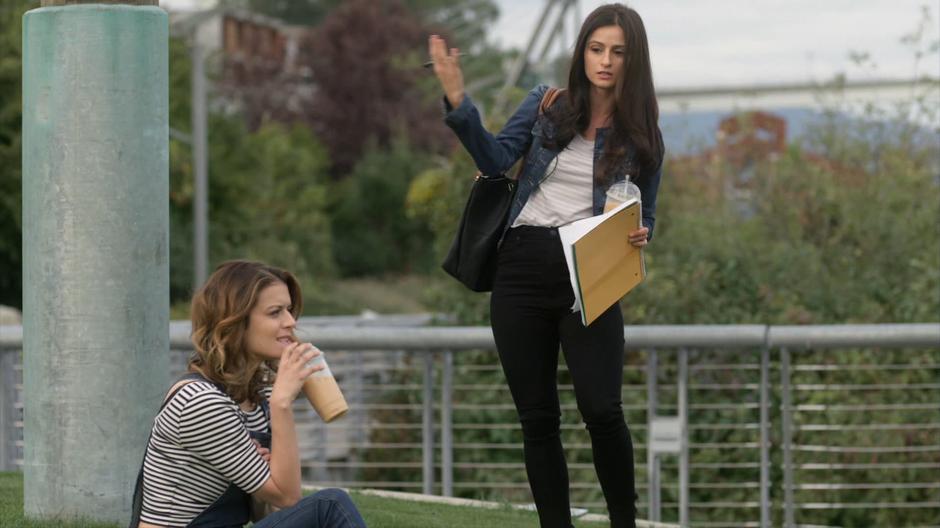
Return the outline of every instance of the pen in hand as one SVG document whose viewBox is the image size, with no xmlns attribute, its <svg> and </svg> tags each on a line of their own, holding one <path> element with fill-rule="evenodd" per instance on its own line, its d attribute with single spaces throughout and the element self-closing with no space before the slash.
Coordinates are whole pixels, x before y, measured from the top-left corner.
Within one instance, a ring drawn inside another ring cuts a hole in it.
<svg viewBox="0 0 940 528">
<path fill-rule="evenodd" d="M 433 60 L 425 62 L 422 66 L 425 68 L 432 68 L 434 64 Z M 463 57 L 467 56 L 467 55 L 463 53 L 459 53 L 458 52 L 457 57 Z"/>
</svg>

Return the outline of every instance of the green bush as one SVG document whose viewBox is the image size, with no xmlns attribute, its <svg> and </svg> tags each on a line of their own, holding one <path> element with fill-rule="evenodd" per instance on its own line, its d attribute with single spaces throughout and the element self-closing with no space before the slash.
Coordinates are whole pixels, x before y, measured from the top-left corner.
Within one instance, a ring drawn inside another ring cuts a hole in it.
<svg viewBox="0 0 940 528">
<path fill-rule="evenodd" d="M 931 321 L 940 313 L 940 226 L 940 183 L 936 177 L 940 156 L 935 147 L 936 133 L 900 118 L 886 123 L 828 115 L 789 146 L 785 153 L 748 166 L 746 176 L 724 161 L 695 163 L 667 160 L 659 193 L 655 237 L 645 252 L 648 275 L 646 281 L 621 301 L 627 324 L 680 324 L 749 323 L 780 324 Z M 474 164 L 463 152 L 415 179 L 409 197 L 409 212 L 434 232 L 434 251 L 439 261 L 446 254 L 471 184 Z M 487 296 L 468 292 L 438 271 L 429 290 L 432 303 L 466 323 L 485 323 L 488 319 Z"/>
<path fill-rule="evenodd" d="M 388 150 L 372 146 L 344 179 L 334 184 L 331 190 L 331 211 L 333 234 L 333 251 L 337 269 L 344 276 L 380 275 L 390 273 L 403 273 L 426 272 L 430 266 L 431 254 L 427 241 L 431 239 L 429 228 L 405 215 L 405 199 L 410 183 L 427 165 L 426 156 L 412 149 L 406 141 L 398 139 Z"/>
<path fill-rule="evenodd" d="M 285 267 L 298 275 L 309 298 L 315 299 L 319 288 L 317 280 L 333 275 L 333 265 L 330 220 L 326 213 L 327 154 L 305 127 L 269 124 L 249 133 L 238 116 L 211 115 L 209 128 L 212 139 L 209 151 L 209 200 L 210 268 L 225 260 L 239 258 L 254 259 Z M 193 173 L 191 153 L 186 146 L 174 145 L 171 149 L 171 298 L 176 302 L 185 301 L 192 292 L 192 227 Z"/>
</svg>

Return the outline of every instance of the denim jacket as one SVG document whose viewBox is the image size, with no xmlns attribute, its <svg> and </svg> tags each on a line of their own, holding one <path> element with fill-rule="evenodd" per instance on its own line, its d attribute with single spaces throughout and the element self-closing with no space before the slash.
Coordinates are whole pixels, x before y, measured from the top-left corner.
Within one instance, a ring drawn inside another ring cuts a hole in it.
<svg viewBox="0 0 940 528">
<path fill-rule="evenodd" d="M 520 176 L 514 202 L 510 210 L 506 226 L 511 226 L 522 210 L 528 199 L 541 182 L 546 171 L 558 153 L 542 146 L 543 138 L 553 137 L 554 125 L 545 116 L 539 116 L 538 107 L 549 86 L 539 85 L 531 91 L 498 135 L 494 136 L 484 128 L 478 110 L 466 94 L 460 104 L 454 109 L 444 97 L 445 122 L 455 133 L 484 176 L 493 176 L 503 174 L 528 150 L 528 154 Z M 644 174 L 637 184 L 641 192 L 643 225 L 649 228 L 648 239 L 651 239 L 655 222 L 656 197 L 661 177 L 662 163 L 652 174 Z M 616 181 L 623 181 L 627 174 L 635 171 L 635 157 L 631 148 L 622 169 L 608 185 L 600 186 L 593 183 L 593 215 L 602 214 L 607 188 Z M 608 128 L 599 128 L 595 139 L 594 154 L 595 170 L 602 151 Z"/>
</svg>

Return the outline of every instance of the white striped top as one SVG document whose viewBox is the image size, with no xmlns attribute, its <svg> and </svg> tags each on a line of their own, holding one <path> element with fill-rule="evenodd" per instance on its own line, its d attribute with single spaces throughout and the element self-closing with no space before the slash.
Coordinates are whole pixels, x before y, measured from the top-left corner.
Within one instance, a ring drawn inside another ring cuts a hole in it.
<svg viewBox="0 0 940 528">
<path fill-rule="evenodd" d="M 260 405 L 249 413 L 243 412 L 235 402 L 211 383 L 202 381 L 194 381 L 186 384 L 170 399 L 155 419 L 144 462 L 143 495 L 141 521 L 162 526 L 184 527 L 219 498 L 231 482 L 250 494 L 259 489 L 270 476 L 268 464 L 262 459 L 248 434 L 248 430 L 263 432 L 269 430 L 269 424 Z M 264 396 L 271 394 L 268 388 Z"/>
<path fill-rule="evenodd" d="M 586 139 L 578 133 L 571 141 L 565 149 L 561 151 L 549 166 L 543 182 L 533 191 L 512 227 L 524 225 L 552 227 L 561 226 L 593 215 L 593 166 L 594 142 Z"/>
</svg>

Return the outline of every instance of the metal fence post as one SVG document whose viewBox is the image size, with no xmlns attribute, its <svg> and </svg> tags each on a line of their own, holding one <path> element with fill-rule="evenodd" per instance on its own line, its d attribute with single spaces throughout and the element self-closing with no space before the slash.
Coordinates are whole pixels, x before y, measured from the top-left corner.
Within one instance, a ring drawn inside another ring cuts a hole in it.
<svg viewBox="0 0 940 528">
<path fill-rule="evenodd" d="M 760 513 L 761 517 L 760 526 L 764 528 L 770 528 L 771 524 L 770 513 L 770 499 L 769 494 L 770 488 L 769 427 L 769 343 L 769 326 L 765 335 L 765 342 L 761 352 L 760 377 L 760 503 Z"/>
<path fill-rule="evenodd" d="M 14 364 L 16 360 L 17 352 L 10 350 L 0 350 L 0 378 L 2 382 L 0 386 L 0 471 L 15 471 L 14 426 L 15 378 Z"/>
<path fill-rule="evenodd" d="M 314 480 L 329 480 L 332 476 L 330 472 L 329 461 L 327 428 L 323 426 L 313 428 L 312 435 L 315 439 L 315 446 L 313 452 L 315 460 L 319 464 L 314 472 Z M 308 405 L 303 411 L 304 413 L 311 414 L 315 411 Z"/>
<path fill-rule="evenodd" d="M 660 521 L 659 461 L 652 447 L 652 441 L 650 432 L 652 429 L 651 424 L 656 416 L 657 402 L 657 353 L 654 349 L 648 351 L 647 360 L 647 420 L 648 424 L 647 445 L 647 472 L 648 494 L 648 508 L 647 518 L 651 521 Z"/>
<path fill-rule="evenodd" d="M 453 496 L 453 443 L 452 410 L 453 370 L 453 351 L 447 349 L 443 354 L 441 408 L 441 454 L 442 466 L 441 470 L 442 490 L 442 495 L 448 497 Z"/>
<path fill-rule="evenodd" d="M 364 382 L 364 374 L 359 368 L 349 368 L 349 375 L 351 379 L 352 394 L 351 394 L 354 407 L 351 411 L 350 421 L 354 424 L 355 432 L 353 436 L 353 442 L 357 445 L 363 445 L 368 441 L 368 437 L 366 425 L 368 418 L 368 413 L 363 410 L 363 406 L 366 402 L 365 392 L 363 388 Z"/>
<path fill-rule="evenodd" d="M 784 483 L 784 528 L 793 528 L 795 521 L 793 498 L 793 475 L 791 445 L 792 439 L 791 406 L 790 379 L 790 354 L 786 348 L 781 348 L 781 383 L 782 401 L 781 405 L 782 421 L 782 443 Z"/>
<path fill-rule="evenodd" d="M 689 526 L 689 461 L 688 416 L 688 350 L 682 347 L 679 351 L 678 380 L 678 415 L 680 426 L 679 485 L 679 524 L 683 527 Z"/>
<path fill-rule="evenodd" d="M 208 146 L 206 80 L 204 63 L 205 54 L 199 42 L 199 26 L 193 29 L 191 44 L 191 103 L 192 148 L 194 170 L 193 216 L 194 289 L 200 287 L 208 277 L 209 261 L 208 238 L 209 225 L 208 218 Z"/>
<path fill-rule="evenodd" d="M 422 442 L 423 464 L 423 494 L 432 494 L 434 482 L 434 439 L 433 412 L 434 356 L 432 350 L 424 353 L 423 422 L 422 427 L 423 437 Z"/>
</svg>

